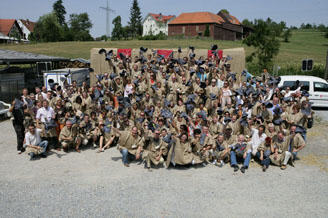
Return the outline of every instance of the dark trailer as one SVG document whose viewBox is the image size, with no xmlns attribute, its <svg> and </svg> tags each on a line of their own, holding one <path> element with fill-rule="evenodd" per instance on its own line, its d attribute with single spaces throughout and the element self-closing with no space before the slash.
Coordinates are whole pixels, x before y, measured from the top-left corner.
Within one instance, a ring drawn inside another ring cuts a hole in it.
<svg viewBox="0 0 328 218">
<path fill-rule="evenodd" d="M 56 57 L 39 54 L 30 53 L 24 52 L 19 52 L 10 50 L 6 50 L 0 49 L 0 100 L 7 102 L 11 102 L 17 94 L 21 92 L 23 88 L 27 88 L 32 92 L 36 86 L 43 86 L 43 76 L 42 71 L 46 71 L 60 68 L 60 63 L 70 61 L 69 59 L 61 57 Z"/>
</svg>

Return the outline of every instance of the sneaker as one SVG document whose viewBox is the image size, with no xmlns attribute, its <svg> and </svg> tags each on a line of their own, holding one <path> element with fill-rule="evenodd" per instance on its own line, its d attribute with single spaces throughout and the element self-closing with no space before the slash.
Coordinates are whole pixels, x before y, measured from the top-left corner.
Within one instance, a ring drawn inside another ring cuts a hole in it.
<svg viewBox="0 0 328 218">
<path fill-rule="evenodd" d="M 97 146 L 97 144 L 95 143 L 93 143 L 93 147 L 96 148 Z"/>
<path fill-rule="evenodd" d="M 215 160 L 211 163 L 216 166 L 217 166 L 217 160 Z"/>
<path fill-rule="evenodd" d="M 235 165 L 234 168 L 234 172 L 237 172 L 239 170 L 239 166 Z"/>
<path fill-rule="evenodd" d="M 39 155 L 41 158 L 46 158 L 47 156 L 47 155 L 43 153 Z"/>
<path fill-rule="evenodd" d="M 125 167 L 129 167 L 129 164 L 124 164 Z"/>
<path fill-rule="evenodd" d="M 30 161 L 34 161 L 35 159 L 35 154 L 32 152 L 28 154 L 30 157 Z"/>
<path fill-rule="evenodd" d="M 220 168 L 224 166 L 224 164 L 223 160 L 220 160 L 219 168 L 220 166 Z"/>
<path fill-rule="evenodd" d="M 263 164 L 262 171 L 265 172 L 267 168 L 265 165 L 264 166 Z"/>
<path fill-rule="evenodd" d="M 245 166 L 241 167 L 240 171 L 243 173 L 245 173 L 245 167 L 243 167 Z"/>
<path fill-rule="evenodd" d="M 284 170 L 288 167 L 285 165 L 283 165 L 280 167 L 282 171 L 283 170 Z"/>
</svg>

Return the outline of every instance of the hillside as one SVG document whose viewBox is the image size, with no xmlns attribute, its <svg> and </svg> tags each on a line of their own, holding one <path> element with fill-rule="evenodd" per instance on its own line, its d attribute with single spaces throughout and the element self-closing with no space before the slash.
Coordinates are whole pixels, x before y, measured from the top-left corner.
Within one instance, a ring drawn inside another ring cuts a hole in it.
<svg viewBox="0 0 328 218">
<path fill-rule="evenodd" d="M 0 49 L 6 49 L 36 53 L 71 58 L 80 58 L 90 59 L 90 49 L 96 47 L 138 48 L 138 47 L 142 46 L 150 48 L 170 48 L 185 47 L 192 45 L 198 48 L 209 48 L 213 44 L 218 44 L 220 48 L 224 48 L 245 47 L 247 54 L 251 53 L 254 49 L 243 45 L 241 41 L 218 41 L 206 39 L 172 39 L 168 40 L 148 41 L 131 40 L 127 41 L 99 42 L 66 42 L 46 43 L 11 45 L 0 45 Z M 328 39 L 323 37 L 323 33 L 315 31 L 302 31 L 298 30 L 294 31 L 289 43 L 281 42 L 280 52 L 275 60 L 275 64 L 282 66 L 285 66 L 291 64 L 300 64 L 303 58 L 312 58 L 315 64 L 325 64 L 325 60 L 328 47 Z"/>
</svg>

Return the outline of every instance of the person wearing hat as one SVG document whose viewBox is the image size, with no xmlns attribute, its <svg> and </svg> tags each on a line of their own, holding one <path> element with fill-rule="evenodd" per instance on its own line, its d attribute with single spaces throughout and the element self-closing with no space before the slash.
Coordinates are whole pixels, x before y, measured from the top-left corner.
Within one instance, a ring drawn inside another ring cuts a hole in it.
<svg viewBox="0 0 328 218">
<path fill-rule="evenodd" d="M 124 166 L 129 167 L 129 159 L 134 159 L 138 160 L 140 159 L 142 154 L 141 153 L 143 149 L 144 142 L 143 138 L 138 135 L 138 127 L 134 126 L 131 131 L 119 131 L 118 129 L 114 128 L 113 127 L 114 132 L 116 135 L 116 137 L 119 137 L 117 147 L 120 152 L 121 152 L 122 156 L 122 161 L 124 165 Z"/>
<path fill-rule="evenodd" d="M 159 129 L 156 129 L 153 134 L 153 136 L 151 136 L 147 134 L 144 138 L 145 146 L 144 144 L 144 149 L 142 154 L 142 158 L 145 162 L 145 166 L 149 171 L 150 169 L 152 164 L 156 166 L 160 164 L 165 164 L 163 156 L 167 155 L 167 148 L 166 144 L 162 139 L 160 136 L 161 133 Z"/>
<path fill-rule="evenodd" d="M 268 167 L 269 167 L 270 163 L 270 156 L 273 152 L 274 154 L 274 147 L 272 141 L 273 140 L 269 137 L 266 137 L 264 143 L 263 141 L 257 149 L 256 157 L 260 160 L 260 164 L 261 162 L 263 172 L 265 172 Z"/>
</svg>

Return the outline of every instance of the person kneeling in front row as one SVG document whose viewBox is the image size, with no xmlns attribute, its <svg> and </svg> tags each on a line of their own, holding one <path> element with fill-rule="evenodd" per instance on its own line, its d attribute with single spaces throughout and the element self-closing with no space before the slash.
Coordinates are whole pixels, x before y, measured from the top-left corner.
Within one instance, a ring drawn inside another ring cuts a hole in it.
<svg viewBox="0 0 328 218">
<path fill-rule="evenodd" d="M 46 150 L 48 145 L 48 141 L 44 140 L 45 141 L 41 141 L 40 132 L 41 134 L 42 130 L 37 128 L 35 128 L 34 124 L 30 124 L 28 127 L 28 131 L 25 135 L 25 144 L 23 145 L 26 150 L 28 155 L 30 156 L 30 160 L 35 160 L 36 157 L 39 156 L 43 158 L 47 157 L 46 156 Z"/>
</svg>

